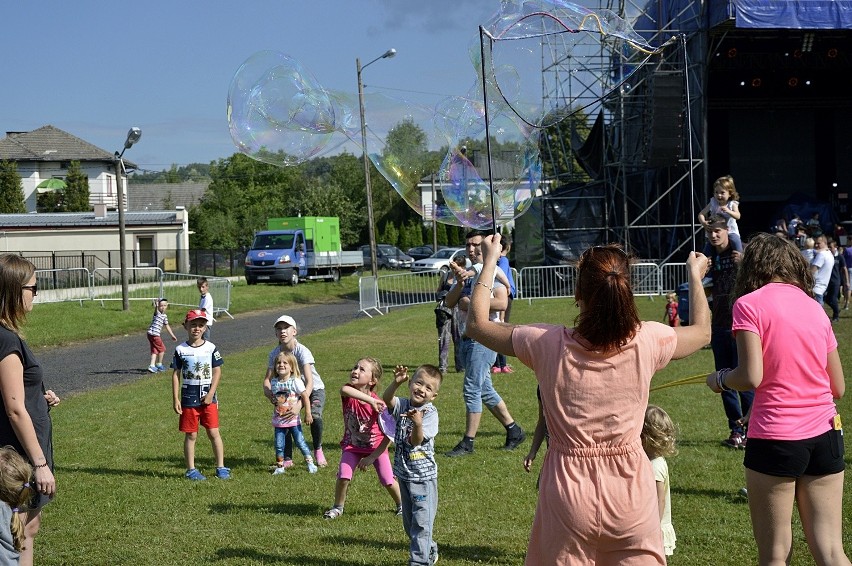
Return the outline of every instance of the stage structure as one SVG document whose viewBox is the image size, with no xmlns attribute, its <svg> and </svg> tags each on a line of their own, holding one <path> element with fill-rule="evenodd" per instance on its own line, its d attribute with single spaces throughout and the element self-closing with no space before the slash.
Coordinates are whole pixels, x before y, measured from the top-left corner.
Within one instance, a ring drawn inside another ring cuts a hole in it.
<svg viewBox="0 0 852 566">
<path fill-rule="evenodd" d="M 655 0 L 641 4 L 618 0 L 602 0 L 598 9 L 609 9 L 625 19 L 652 45 L 661 45 L 675 35 L 680 39 L 638 71 L 619 89 L 601 98 L 632 64 L 618 42 L 603 44 L 597 54 L 565 52 L 558 62 L 543 68 L 542 95 L 551 112 L 583 111 L 545 130 L 540 138 L 545 177 L 555 189 L 516 222 L 516 252 L 519 266 L 564 263 L 590 245 L 614 241 L 624 243 L 639 257 L 662 262 L 682 259 L 694 246 L 703 247 L 703 234 L 695 222 L 696 213 L 709 201 L 713 178 L 732 173 L 743 198 L 741 232 L 768 230 L 791 197 L 819 202 L 831 201 L 840 220 L 849 220 L 848 194 L 852 191 L 852 139 L 847 133 L 852 125 L 852 1 L 783 3 L 742 0 L 731 1 Z"/>
</svg>

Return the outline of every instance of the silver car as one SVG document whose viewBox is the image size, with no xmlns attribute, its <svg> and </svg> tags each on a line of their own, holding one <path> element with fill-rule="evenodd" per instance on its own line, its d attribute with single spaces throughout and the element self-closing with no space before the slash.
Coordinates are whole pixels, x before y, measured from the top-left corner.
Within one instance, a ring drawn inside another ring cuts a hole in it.
<svg viewBox="0 0 852 566">
<path fill-rule="evenodd" d="M 465 248 L 445 248 L 438 251 L 431 256 L 427 258 L 415 261 L 410 270 L 415 273 L 433 270 L 439 270 L 445 272 L 449 271 L 449 263 L 455 259 L 459 255 L 465 256 Z"/>
</svg>

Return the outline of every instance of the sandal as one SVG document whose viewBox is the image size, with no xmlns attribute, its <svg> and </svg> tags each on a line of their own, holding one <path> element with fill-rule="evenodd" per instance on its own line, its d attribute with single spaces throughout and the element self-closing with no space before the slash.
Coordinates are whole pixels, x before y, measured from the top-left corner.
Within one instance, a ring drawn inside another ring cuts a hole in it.
<svg viewBox="0 0 852 566">
<path fill-rule="evenodd" d="M 325 519 L 334 519 L 340 517 L 343 513 L 343 508 L 335 506 L 330 509 L 326 511 L 323 515 Z"/>
</svg>

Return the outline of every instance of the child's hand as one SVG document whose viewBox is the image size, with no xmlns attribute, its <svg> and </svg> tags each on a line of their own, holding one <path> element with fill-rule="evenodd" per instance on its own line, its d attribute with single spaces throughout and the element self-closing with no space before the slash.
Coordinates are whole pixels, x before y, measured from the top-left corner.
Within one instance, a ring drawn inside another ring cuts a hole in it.
<svg viewBox="0 0 852 566">
<path fill-rule="evenodd" d="M 306 411 L 304 419 L 304 422 L 309 425 L 313 423 L 314 420 L 311 412 L 310 411 Z"/>
<path fill-rule="evenodd" d="M 371 398 L 370 403 L 374 410 L 379 413 L 383 412 L 386 408 L 385 403 L 380 399 Z"/>
<path fill-rule="evenodd" d="M 530 452 L 525 458 L 523 464 L 523 465 L 525 469 L 528 473 L 531 471 L 531 467 L 536 457 L 536 453 L 532 452 Z"/>
<path fill-rule="evenodd" d="M 368 455 L 361 459 L 357 465 L 357 469 L 364 471 L 366 471 L 369 467 L 373 465 L 375 461 L 375 457 Z"/>
<path fill-rule="evenodd" d="M 410 419 L 415 426 L 422 426 L 423 418 L 423 412 L 415 408 L 416 409 L 411 409 L 405 413 L 405 416 Z"/>
<path fill-rule="evenodd" d="M 408 369 L 406 366 L 397 365 L 394 370 L 394 375 L 395 381 L 398 385 L 403 383 L 408 380 Z"/>
<path fill-rule="evenodd" d="M 174 411 L 179 415 L 183 414 L 182 413 L 182 409 L 181 402 L 179 401 L 175 401 L 173 407 Z"/>
</svg>

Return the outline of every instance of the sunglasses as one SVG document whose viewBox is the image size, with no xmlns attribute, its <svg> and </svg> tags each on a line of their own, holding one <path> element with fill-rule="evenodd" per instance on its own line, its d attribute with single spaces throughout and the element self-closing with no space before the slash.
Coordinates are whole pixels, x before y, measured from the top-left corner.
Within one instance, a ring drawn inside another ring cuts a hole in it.
<svg viewBox="0 0 852 566">
<path fill-rule="evenodd" d="M 38 285 L 37 283 L 33 285 L 26 285 L 22 286 L 22 289 L 26 289 L 31 291 L 34 297 L 37 296 L 38 292 Z"/>
</svg>

